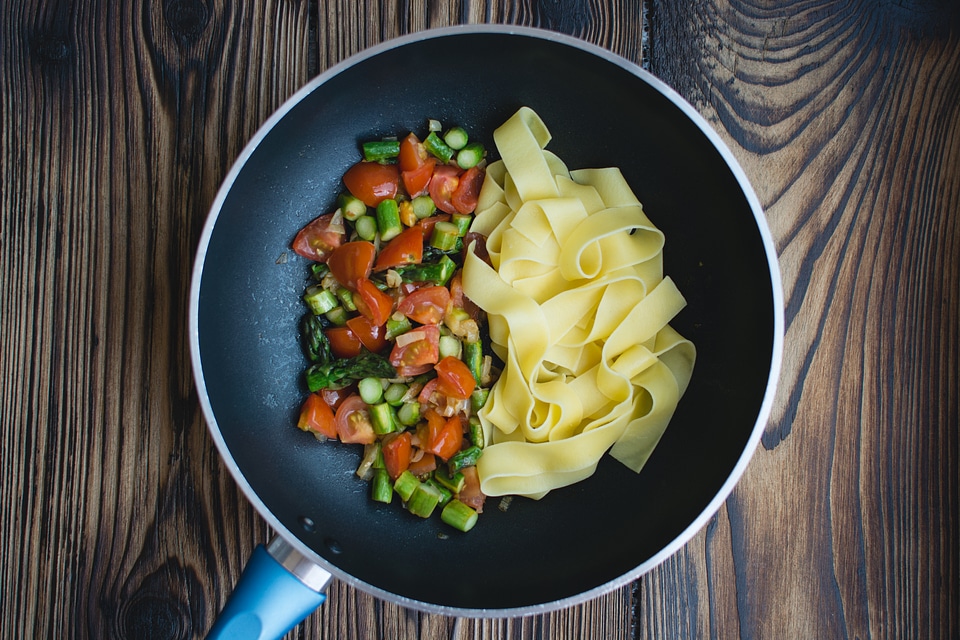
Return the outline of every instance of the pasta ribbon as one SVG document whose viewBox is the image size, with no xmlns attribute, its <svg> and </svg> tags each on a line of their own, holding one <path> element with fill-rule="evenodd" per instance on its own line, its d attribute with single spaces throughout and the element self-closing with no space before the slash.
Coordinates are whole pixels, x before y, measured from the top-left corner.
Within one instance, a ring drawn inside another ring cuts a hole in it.
<svg viewBox="0 0 960 640">
<path fill-rule="evenodd" d="M 534 110 L 523 107 L 493 133 L 501 159 L 488 167 L 472 229 L 486 236 L 489 264 L 469 250 L 463 266 L 463 292 L 487 313 L 493 350 L 504 360 L 504 368 L 479 415 L 487 444 L 477 466 L 485 495 L 519 495 L 539 499 L 550 491 L 590 477 L 605 452 L 639 473 L 661 438 L 692 376 L 696 348 L 667 324 L 687 304 L 672 280 L 662 273 L 663 234 L 649 219 L 618 168 L 568 170 L 559 157 L 545 149 L 552 135 Z"/>
</svg>

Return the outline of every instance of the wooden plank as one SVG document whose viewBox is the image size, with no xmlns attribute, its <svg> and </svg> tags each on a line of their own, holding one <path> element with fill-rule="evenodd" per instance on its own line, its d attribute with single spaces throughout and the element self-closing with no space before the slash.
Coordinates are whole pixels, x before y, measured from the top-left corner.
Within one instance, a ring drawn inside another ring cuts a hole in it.
<svg viewBox="0 0 960 640">
<path fill-rule="evenodd" d="M 252 541 L 267 538 L 265 528 L 221 468 L 201 419 L 190 373 L 185 323 L 189 275 L 200 226 L 230 164 L 262 121 L 308 78 L 308 3 L 94 2 L 75 5 L 29 1 L 5 4 L 0 16 L 3 37 L 2 148 L 2 329 L 6 338 L 0 361 L 3 382 L 0 415 L 0 457 L 4 470 L 0 500 L 0 615 L 3 637 L 179 638 L 201 634 L 246 559 Z"/>
<path fill-rule="evenodd" d="M 700 0 L 683 4 L 655 3 L 650 32 L 651 70 L 679 90 L 720 130 L 756 187 L 775 235 L 786 290 L 787 340 L 781 391 L 762 445 L 742 482 L 715 521 L 680 553 L 642 580 L 638 606 L 638 637 L 956 638 L 960 632 L 958 500 L 958 353 L 960 294 L 960 110 L 960 48 L 957 9 L 931 3 L 889 3 L 839 6 L 823 2 L 727 3 Z"/>
</svg>

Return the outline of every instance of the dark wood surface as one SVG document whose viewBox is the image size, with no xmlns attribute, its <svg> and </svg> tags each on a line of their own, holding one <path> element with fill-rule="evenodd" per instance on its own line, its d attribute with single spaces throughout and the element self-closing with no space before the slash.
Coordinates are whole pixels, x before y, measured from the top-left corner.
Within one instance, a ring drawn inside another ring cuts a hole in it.
<svg viewBox="0 0 960 640">
<path fill-rule="evenodd" d="M 716 517 L 686 547 L 634 584 L 578 607 L 527 619 L 488 621 L 449 618 L 404 610 L 334 582 L 328 603 L 289 636 L 310 639 L 849 638 L 960 638 L 960 532 L 958 528 L 960 332 L 960 10 L 948 0 L 905 0 L 864 3 L 707 0 L 638 3 L 633 0 L 325 0 L 6 2 L 0 11 L 0 162 L 3 172 L 0 230 L 0 370 L 0 638 L 201 638 L 255 546 L 271 534 L 223 469 L 202 421 L 190 372 L 185 325 L 189 275 L 199 232 L 220 181 L 262 121 L 309 78 L 362 48 L 410 31 L 465 22 L 502 22 L 537 26 L 577 35 L 642 64 L 679 91 L 715 126 L 746 170 L 766 210 L 780 258 L 786 297 L 787 337 L 781 388 L 761 444 L 742 481 Z"/>
</svg>

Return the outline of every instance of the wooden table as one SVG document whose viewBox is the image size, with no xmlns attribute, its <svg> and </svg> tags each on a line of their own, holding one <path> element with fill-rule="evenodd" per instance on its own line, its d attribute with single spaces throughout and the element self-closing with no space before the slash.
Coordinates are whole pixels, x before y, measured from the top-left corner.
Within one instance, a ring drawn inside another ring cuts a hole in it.
<svg viewBox="0 0 960 640">
<path fill-rule="evenodd" d="M 703 0 L 637 3 L 632 0 L 405 0 L 109 1 L 4 3 L 0 18 L 2 197 L 0 296 L 2 395 L 0 407 L 0 636 L 7 638 L 187 638 L 203 636 L 255 545 L 271 535 L 222 467 L 202 420 L 191 376 L 185 327 L 189 276 L 199 231 L 220 182 L 240 150 L 267 116 L 311 77 L 364 47 L 410 31 L 464 22 L 504 22 L 538 26 L 579 36 L 643 65 L 679 91 L 715 126 L 743 165 L 768 213 L 783 271 L 787 326 L 784 371 L 772 418 L 747 473 L 716 517 L 676 555 L 629 587 L 583 605 L 540 617 L 495 621 L 455 619 L 404 610 L 334 582 L 328 604 L 290 635 L 299 638 L 479 639 L 682 638 L 957 638 L 960 634 L 960 531 L 958 527 L 960 335 L 960 9 L 944 0 L 863 3 Z"/>
</svg>

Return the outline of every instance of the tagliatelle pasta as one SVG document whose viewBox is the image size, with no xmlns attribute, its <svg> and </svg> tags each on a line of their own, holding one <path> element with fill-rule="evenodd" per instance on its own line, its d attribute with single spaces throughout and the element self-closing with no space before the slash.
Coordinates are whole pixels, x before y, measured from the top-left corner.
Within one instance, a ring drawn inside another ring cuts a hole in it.
<svg viewBox="0 0 960 640">
<path fill-rule="evenodd" d="M 695 358 L 694 346 L 667 324 L 686 304 L 673 281 L 662 273 L 663 235 L 648 218 L 618 168 L 570 170 L 546 147 L 552 136 L 535 111 L 523 107 L 493 134 L 501 159 L 488 166 L 472 230 L 485 234 L 491 266 L 469 251 L 463 267 L 463 291 L 487 313 L 492 347 L 505 364 L 501 376 L 479 414 L 488 443 L 477 465 L 485 495 L 521 495 L 539 499 L 551 490 L 588 478 L 606 452 L 638 473 L 659 441 L 691 377 Z"/>
</svg>

